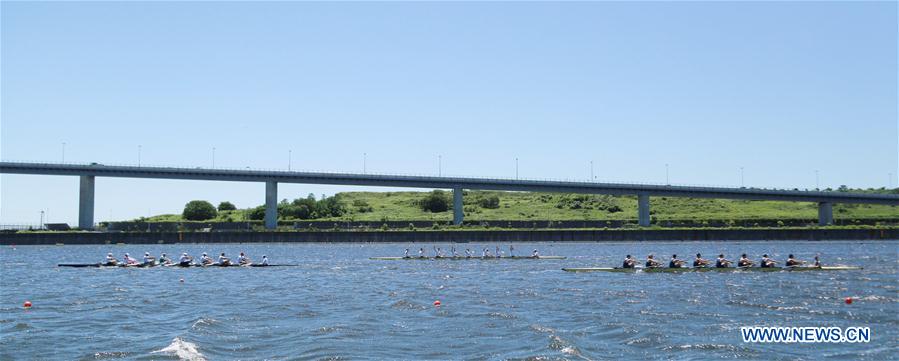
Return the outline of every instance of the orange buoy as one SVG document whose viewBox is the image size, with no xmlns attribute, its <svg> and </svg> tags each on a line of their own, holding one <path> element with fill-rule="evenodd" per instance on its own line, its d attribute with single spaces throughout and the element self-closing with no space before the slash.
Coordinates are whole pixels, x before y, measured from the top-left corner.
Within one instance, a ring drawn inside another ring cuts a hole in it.
<svg viewBox="0 0 899 361">
<path fill-rule="evenodd" d="M 434 306 L 439 307 L 441 305 L 441 301 L 437 300 L 434 301 Z"/>
<path fill-rule="evenodd" d="M 845 302 L 847 305 L 852 304 L 853 300 L 852 297 L 846 297 L 845 300 Z"/>
<path fill-rule="evenodd" d="M 32 307 L 32 303 L 29 301 L 25 301 L 23 305 L 23 307 L 27 309 L 27 308 L 31 308 Z"/>
</svg>

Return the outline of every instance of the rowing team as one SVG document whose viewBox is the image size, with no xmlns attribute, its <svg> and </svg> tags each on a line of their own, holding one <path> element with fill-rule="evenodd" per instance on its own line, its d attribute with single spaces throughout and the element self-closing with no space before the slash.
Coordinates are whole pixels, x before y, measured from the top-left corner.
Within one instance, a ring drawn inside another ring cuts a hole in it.
<svg viewBox="0 0 899 361">
<path fill-rule="evenodd" d="M 710 267 L 711 261 L 702 258 L 701 254 L 697 253 L 695 258 L 692 264 L 694 268 L 701 268 Z M 773 268 L 778 262 L 772 259 L 765 253 L 760 260 L 759 267 L 764 268 Z M 676 254 L 671 257 L 668 266 L 670 268 L 685 268 L 687 261 L 681 260 Z M 719 268 L 728 268 L 733 262 L 725 258 L 724 254 L 720 254 L 714 263 L 714 267 Z M 742 268 L 747 268 L 752 267 L 756 264 L 743 253 L 737 263 L 737 267 Z M 662 266 L 662 262 L 657 261 L 652 254 L 649 254 L 645 263 L 645 268 L 658 268 Z M 797 267 L 807 262 L 795 259 L 794 255 L 790 254 L 785 264 L 786 267 Z M 629 255 L 627 255 L 622 264 L 622 268 L 636 268 L 637 260 Z M 818 256 L 814 256 L 814 267 L 820 267 Z"/>
<path fill-rule="evenodd" d="M 152 256 L 149 252 L 145 252 L 142 260 L 135 259 L 128 254 L 130 253 L 125 253 L 121 265 L 126 266 L 154 266 L 158 265 L 171 266 L 175 265 L 185 267 L 193 265 L 194 258 L 186 252 L 182 254 L 176 263 L 168 257 L 166 253 L 162 253 L 158 259 Z M 217 262 L 210 257 L 204 252 L 200 258 L 199 266 L 210 266 L 214 265 L 221 266 L 233 266 L 231 260 L 226 256 L 224 252 L 219 256 Z M 254 263 L 242 251 L 238 258 L 237 266 L 248 266 Z M 104 266 L 118 266 L 119 262 L 112 253 L 108 253 L 105 259 Z M 268 266 L 268 258 L 263 254 L 260 265 L 264 266 Z"/>
<path fill-rule="evenodd" d="M 502 258 L 504 253 L 500 251 L 499 246 L 495 246 L 495 253 L 491 254 L 489 247 L 484 248 L 481 255 L 482 258 Z M 454 246 L 451 248 L 449 257 L 454 258 L 462 258 L 460 257 L 471 258 L 476 256 L 468 247 L 465 250 L 464 256 L 458 254 Z M 434 247 L 435 258 L 444 258 L 448 255 L 439 247 Z M 418 252 L 418 258 L 429 258 L 428 252 L 424 248 L 420 248 Z M 535 248 L 529 257 L 534 258 L 539 258 L 539 252 Z M 404 252 L 403 258 L 413 258 L 410 254 L 409 248 L 406 248 Z M 514 246 L 510 245 L 509 248 L 509 253 L 508 257 L 516 257 L 514 254 Z"/>
</svg>

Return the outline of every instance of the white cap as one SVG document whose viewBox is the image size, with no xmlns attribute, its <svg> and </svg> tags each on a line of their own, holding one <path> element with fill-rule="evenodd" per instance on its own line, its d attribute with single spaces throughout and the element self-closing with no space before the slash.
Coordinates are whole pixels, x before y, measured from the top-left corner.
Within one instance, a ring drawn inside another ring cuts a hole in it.
<svg viewBox="0 0 899 361">
<path fill-rule="evenodd" d="M 201 254 L 204 256 L 206 256 L 208 254 L 204 252 L 204 253 Z"/>
<path fill-rule="evenodd" d="M 129 256 L 129 254 L 127 253 L 123 254 L 126 256 Z"/>
<path fill-rule="evenodd" d="M 113 253 L 108 253 L 107 256 L 113 256 Z"/>
<path fill-rule="evenodd" d="M 151 254 L 149 252 L 145 252 L 145 256 L 149 256 Z"/>
<path fill-rule="evenodd" d="M 189 255 L 185 252 L 181 254 L 184 256 L 186 256 Z"/>
</svg>

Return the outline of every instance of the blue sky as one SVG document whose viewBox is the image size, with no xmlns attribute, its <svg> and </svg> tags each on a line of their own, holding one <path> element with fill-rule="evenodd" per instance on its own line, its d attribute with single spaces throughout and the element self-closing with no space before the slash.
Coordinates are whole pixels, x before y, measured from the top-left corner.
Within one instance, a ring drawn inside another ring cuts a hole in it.
<svg viewBox="0 0 899 361">
<path fill-rule="evenodd" d="M 521 177 L 589 179 L 591 159 L 597 181 L 665 182 L 665 164 L 669 164 L 670 183 L 739 186 L 743 166 L 746 186 L 814 188 L 817 169 L 821 186 L 878 187 L 897 184 L 897 4 L 893 2 L 839 3 L 301 3 L 1 3 L 0 156 L 3 160 L 60 161 L 65 141 L 65 161 L 136 164 L 140 144 L 142 164 L 211 166 L 213 146 L 217 166 L 286 169 L 291 149 L 293 170 L 361 171 L 365 152 L 369 172 L 435 174 L 441 154 L 443 175 L 514 177 L 517 156 Z M 128 219 L 152 213 L 178 213 L 190 199 L 229 200 L 244 208 L 264 203 L 264 184 L 116 179 L 97 180 L 96 220 Z M 77 223 L 77 178 L 5 175 L 0 178 L 0 223 L 39 223 L 39 210 L 46 210 L 50 221 Z M 298 185 L 281 185 L 279 198 L 357 190 L 386 190 L 377 188 Z"/>
</svg>

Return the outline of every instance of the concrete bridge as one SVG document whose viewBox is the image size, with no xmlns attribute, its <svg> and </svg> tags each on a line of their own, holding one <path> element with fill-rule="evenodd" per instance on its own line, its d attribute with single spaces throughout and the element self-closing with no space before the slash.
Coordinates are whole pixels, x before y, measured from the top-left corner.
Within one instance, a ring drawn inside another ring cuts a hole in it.
<svg viewBox="0 0 899 361">
<path fill-rule="evenodd" d="M 265 228 L 274 229 L 277 225 L 277 195 L 278 183 L 287 183 L 376 186 L 437 189 L 453 189 L 454 224 L 460 224 L 463 219 L 462 189 L 624 195 L 636 195 L 638 199 L 638 218 L 640 226 L 650 226 L 650 197 L 662 196 L 677 197 L 814 202 L 818 204 L 819 225 L 827 225 L 833 222 L 832 204 L 837 203 L 899 205 L 899 195 L 864 194 L 835 192 L 708 187 L 585 182 L 417 176 L 251 170 L 131 166 L 109 166 L 95 163 L 87 164 L 60 164 L 46 163 L 0 162 L 0 173 L 9 174 L 80 176 L 79 219 L 79 229 L 92 229 L 94 224 L 95 177 L 149 178 L 249 182 L 265 182 Z"/>
</svg>

